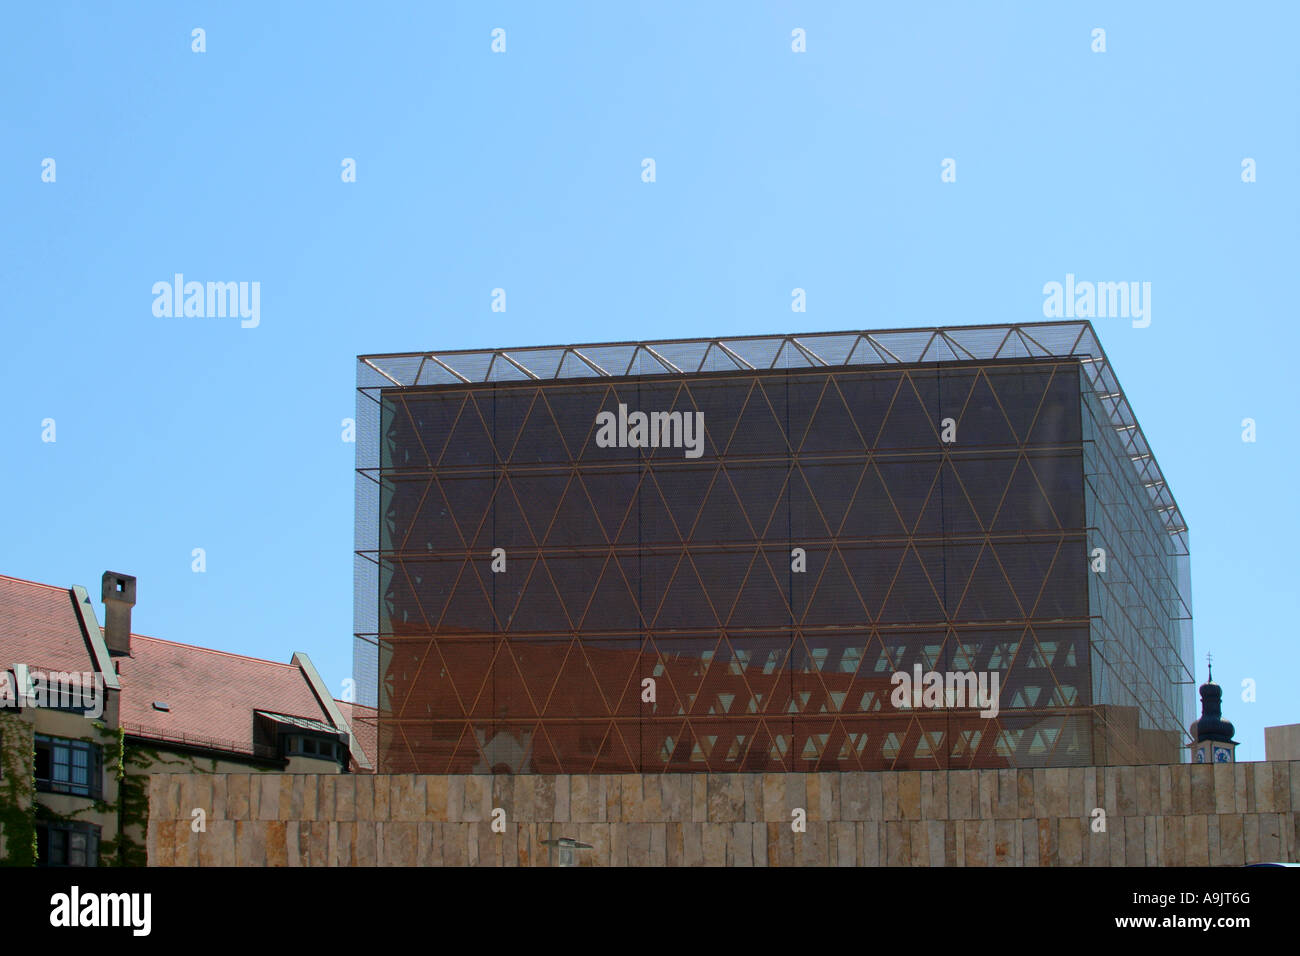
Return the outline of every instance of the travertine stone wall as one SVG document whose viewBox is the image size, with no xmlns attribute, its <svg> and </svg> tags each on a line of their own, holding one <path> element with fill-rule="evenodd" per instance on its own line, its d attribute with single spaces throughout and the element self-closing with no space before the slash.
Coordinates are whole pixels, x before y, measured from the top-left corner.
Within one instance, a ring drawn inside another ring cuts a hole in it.
<svg viewBox="0 0 1300 956">
<path fill-rule="evenodd" d="M 1238 865 L 1262 861 L 1297 861 L 1300 826 L 1300 762 L 1008 770 L 798 774 L 483 776 L 248 774 L 153 775 L 151 782 L 148 850 L 150 865 L 266 865 L 293 866 L 386 865 L 555 865 L 555 854 L 540 841 L 568 836 L 593 846 L 576 852 L 579 865 L 840 866 Z M 794 809 L 806 810 L 806 832 L 792 830 Z M 492 831 L 493 809 L 505 810 L 505 832 Z M 1105 832 L 1093 832 L 1094 808 L 1105 810 Z M 195 832 L 195 809 L 205 810 L 206 832 Z"/>
</svg>

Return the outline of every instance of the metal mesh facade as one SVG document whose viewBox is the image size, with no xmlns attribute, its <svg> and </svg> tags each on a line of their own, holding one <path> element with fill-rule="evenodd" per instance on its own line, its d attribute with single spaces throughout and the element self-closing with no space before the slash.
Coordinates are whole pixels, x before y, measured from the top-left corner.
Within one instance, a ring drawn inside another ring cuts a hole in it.
<svg viewBox="0 0 1300 956">
<path fill-rule="evenodd" d="M 1187 533 L 1153 462 L 1134 458 L 1142 438 L 1086 322 L 361 358 L 359 388 L 356 672 L 361 702 L 378 706 L 379 765 L 385 772 L 570 772 L 822 770 L 1075 765 L 1097 762 L 1177 761 L 1191 649 L 1185 583 L 1176 576 Z M 998 674 L 998 716 L 983 718 L 976 707 L 898 704 L 894 674 L 925 671 Z M 657 443 L 635 432 L 637 411 L 659 413 Z M 1106 572 L 1089 572 L 1089 554 L 1119 541 Z"/>
<path fill-rule="evenodd" d="M 1150 503 L 1150 491 L 1164 488 L 1164 481 L 1149 451 L 1132 451 L 1121 439 L 1127 429 L 1111 424 L 1102 397 L 1090 391 L 1083 395 L 1085 485 L 1089 555 L 1105 556 L 1105 572 L 1089 574 L 1090 641 L 1092 664 L 1092 694 L 1096 707 L 1096 764 L 1180 763 L 1187 738 L 1186 727 L 1195 714 L 1189 554 L 1169 544 L 1178 543 L 1185 533 L 1171 535 L 1164 516 L 1177 509 L 1169 503 Z"/>
</svg>

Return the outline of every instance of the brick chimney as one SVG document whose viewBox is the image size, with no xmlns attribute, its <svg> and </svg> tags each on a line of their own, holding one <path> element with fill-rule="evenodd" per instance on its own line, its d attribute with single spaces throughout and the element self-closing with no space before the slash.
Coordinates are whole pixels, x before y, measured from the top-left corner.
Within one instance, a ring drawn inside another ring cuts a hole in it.
<svg viewBox="0 0 1300 956">
<path fill-rule="evenodd" d="M 101 597 L 105 607 L 106 619 L 104 630 L 105 643 L 111 655 L 120 656 L 130 654 L 131 647 L 130 642 L 132 609 L 136 602 L 136 577 L 108 570 L 103 576 Z"/>
</svg>

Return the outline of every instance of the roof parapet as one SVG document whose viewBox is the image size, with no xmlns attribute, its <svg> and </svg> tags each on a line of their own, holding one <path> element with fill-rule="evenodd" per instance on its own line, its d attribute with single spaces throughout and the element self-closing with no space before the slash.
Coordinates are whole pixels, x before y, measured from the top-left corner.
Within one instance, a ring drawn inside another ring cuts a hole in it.
<svg viewBox="0 0 1300 956">
<path fill-rule="evenodd" d="M 74 605 L 82 630 L 95 662 L 97 671 L 102 675 L 106 689 L 120 691 L 121 687 L 116 667 L 97 621 L 94 609 L 86 588 L 76 584 L 71 590 Z"/>
<path fill-rule="evenodd" d="M 361 747 L 351 727 L 325 686 L 323 681 L 307 655 L 301 652 L 294 652 L 291 662 L 300 669 L 321 706 L 329 716 L 335 728 L 347 733 L 349 750 L 351 757 L 361 769 L 368 770 L 374 769 Z"/>
</svg>

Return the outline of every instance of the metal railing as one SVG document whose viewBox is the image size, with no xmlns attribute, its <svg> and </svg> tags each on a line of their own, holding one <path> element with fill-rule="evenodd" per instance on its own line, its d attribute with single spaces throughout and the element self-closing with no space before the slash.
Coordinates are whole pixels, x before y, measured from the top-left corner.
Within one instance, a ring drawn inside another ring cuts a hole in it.
<svg viewBox="0 0 1300 956">
<path fill-rule="evenodd" d="M 123 723 L 121 728 L 125 735 L 164 742 L 173 743 L 192 748 L 214 750 L 245 756 L 252 756 L 267 759 L 278 759 L 280 755 L 277 746 L 184 734 L 166 733 L 140 725 Z"/>
</svg>

